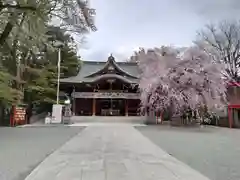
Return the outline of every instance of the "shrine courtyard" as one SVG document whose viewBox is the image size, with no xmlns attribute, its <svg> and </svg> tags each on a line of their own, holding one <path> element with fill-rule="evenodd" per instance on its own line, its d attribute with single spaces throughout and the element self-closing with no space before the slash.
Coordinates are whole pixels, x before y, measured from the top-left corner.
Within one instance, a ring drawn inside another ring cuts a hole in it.
<svg viewBox="0 0 240 180">
<path fill-rule="evenodd" d="M 239 139 L 240 131 L 235 129 L 208 127 L 198 128 L 180 128 L 165 126 L 139 126 L 135 124 L 101 123 L 85 127 L 71 126 L 55 126 L 51 127 L 45 126 L 17 128 L 0 128 L 0 180 L 24 180 L 27 176 L 27 180 L 54 179 L 65 179 L 71 177 L 81 177 L 83 179 L 127 179 L 131 177 L 138 178 L 148 177 L 152 179 L 166 178 L 170 180 L 179 178 L 186 179 L 236 180 L 240 180 L 240 144 Z M 130 170 L 132 174 L 125 174 L 126 170 Z"/>
</svg>

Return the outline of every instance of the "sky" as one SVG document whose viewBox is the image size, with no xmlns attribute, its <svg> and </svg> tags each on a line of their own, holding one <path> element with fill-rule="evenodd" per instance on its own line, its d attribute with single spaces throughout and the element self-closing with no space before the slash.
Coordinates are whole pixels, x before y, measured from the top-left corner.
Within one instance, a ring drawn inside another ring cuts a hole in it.
<svg viewBox="0 0 240 180">
<path fill-rule="evenodd" d="M 106 61 L 111 52 L 117 61 L 124 61 L 136 50 L 140 47 L 150 48 L 157 47 L 164 45 L 171 45 L 181 47 L 190 46 L 196 37 L 196 32 L 204 27 L 207 23 L 214 23 L 221 20 L 232 19 L 236 19 L 240 14 L 240 0 L 89 0 L 92 8 L 96 9 L 95 23 L 98 29 L 98 32 L 92 32 L 86 36 L 86 42 L 79 49 L 79 53 L 82 57 L 83 60 Z"/>
</svg>

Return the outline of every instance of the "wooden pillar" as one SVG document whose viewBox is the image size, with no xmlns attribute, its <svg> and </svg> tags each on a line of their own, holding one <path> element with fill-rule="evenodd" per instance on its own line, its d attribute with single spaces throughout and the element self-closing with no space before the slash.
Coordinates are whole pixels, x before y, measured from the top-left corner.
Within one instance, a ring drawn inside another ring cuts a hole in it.
<svg viewBox="0 0 240 180">
<path fill-rule="evenodd" d="M 74 96 L 73 100 L 72 111 L 73 111 L 72 113 L 75 117 L 76 113 L 76 98 Z"/>
<path fill-rule="evenodd" d="M 128 100 L 126 98 L 125 103 L 125 116 L 128 116 Z"/>
<path fill-rule="evenodd" d="M 93 98 L 92 111 L 92 115 L 95 116 L 96 108 L 96 100 L 97 99 Z"/>
<path fill-rule="evenodd" d="M 229 128 L 232 128 L 233 124 L 233 108 L 229 107 L 228 108 L 228 116 L 229 124 Z"/>
</svg>

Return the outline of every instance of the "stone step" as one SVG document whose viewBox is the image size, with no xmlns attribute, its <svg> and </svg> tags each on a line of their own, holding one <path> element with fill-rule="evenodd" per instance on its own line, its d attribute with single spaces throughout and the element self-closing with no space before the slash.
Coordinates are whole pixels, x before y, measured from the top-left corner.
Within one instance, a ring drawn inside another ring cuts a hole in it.
<svg viewBox="0 0 240 180">
<path fill-rule="evenodd" d="M 71 117 L 71 123 L 91 123 L 99 123 L 103 122 L 116 123 L 123 123 L 121 122 L 128 123 L 132 123 L 143 124 L 145 118 L 141 116 L 75 116 Z"/>
</svg>

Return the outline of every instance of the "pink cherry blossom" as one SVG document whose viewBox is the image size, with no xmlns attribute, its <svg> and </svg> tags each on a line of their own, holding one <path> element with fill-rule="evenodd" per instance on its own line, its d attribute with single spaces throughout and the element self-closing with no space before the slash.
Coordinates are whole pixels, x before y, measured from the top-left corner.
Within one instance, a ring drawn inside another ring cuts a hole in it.
<svg viewBox="0 0 240 180">
<path fill-rule="evenodd" d="M 197 109 L 201 106 L 206 106 L 212 110 L 225 107 L 226 103 L 226 83 L 227 79 L 223 77 L 224 65 L 219 62 L 213 62 L 210 56 L 195 46 L 186 49 L 184 52 L 180 53 L 173 47 L 156 48 L 145 51 L 136 52 L 141 72 L 142 72 L 140 81 L 141 99 L 143 109 L 150 108 L 157 110 L 163 110 L 170 107 L 176 113 L 180 113 L 184 107 L 188 106 L 193 109 Z"/>
</svg>

